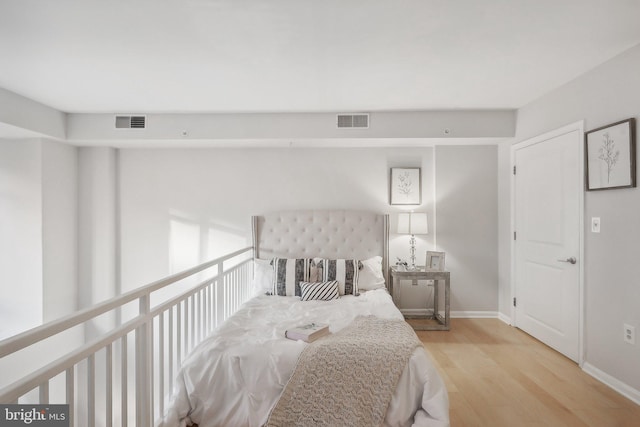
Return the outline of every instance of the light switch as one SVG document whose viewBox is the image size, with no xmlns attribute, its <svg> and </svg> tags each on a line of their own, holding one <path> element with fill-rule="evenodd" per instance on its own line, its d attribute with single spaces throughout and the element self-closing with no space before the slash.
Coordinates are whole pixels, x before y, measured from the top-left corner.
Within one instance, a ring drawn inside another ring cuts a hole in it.
<svg viewBox="0 0 640 427">
<path fill-rule="evenodd" d="M 601 226 L 600 218 L 598 217 L 592 217 L 591 227 L 591 231 L 594 233 L 600 233 L 600 224 Z"/>
</svg>

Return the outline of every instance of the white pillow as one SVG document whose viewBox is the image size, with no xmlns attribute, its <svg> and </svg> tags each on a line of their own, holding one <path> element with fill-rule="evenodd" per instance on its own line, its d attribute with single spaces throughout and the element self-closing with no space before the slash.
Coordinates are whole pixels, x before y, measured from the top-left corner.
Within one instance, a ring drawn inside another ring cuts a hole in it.
<svg viewBox="0 0 640 427">
<path fill-rule="evenodd" d="M 273 267 L 270 263 L 270 260 L 259 259 L 255 258 L 254 261 L 254 270 L 253 287 L 254 295 L 262 295 L 273 292 L 274 271 Z"/>
<path fill-rule="evenodd" d="M 359 273 L 358 280 L 358 289 L 363 291 L 384 288 L 385 284 L 384 276 L 382 270 L 382 256 L 375 256 L 361 262 L 363 266 Z"/>
</svg>

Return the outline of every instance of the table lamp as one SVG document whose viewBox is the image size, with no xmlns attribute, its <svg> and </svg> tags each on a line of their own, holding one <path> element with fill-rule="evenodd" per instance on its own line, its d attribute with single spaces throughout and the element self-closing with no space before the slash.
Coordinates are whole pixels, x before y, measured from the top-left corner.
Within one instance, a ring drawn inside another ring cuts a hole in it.
<svg viewBox="0 0 640 427">
<path fill-rule="evenodd" d="M 409 270 L 416 270 L 415 259 L 415 245 L 416 243 L 415 234 L 428 234 L 428 230 L 427 213 L 423 212 L 404 212 L 398 214 L 398 221 L 397 234 L 407 234 L 411 235 L 410 242 L 410 261 Z"/>
</svg>

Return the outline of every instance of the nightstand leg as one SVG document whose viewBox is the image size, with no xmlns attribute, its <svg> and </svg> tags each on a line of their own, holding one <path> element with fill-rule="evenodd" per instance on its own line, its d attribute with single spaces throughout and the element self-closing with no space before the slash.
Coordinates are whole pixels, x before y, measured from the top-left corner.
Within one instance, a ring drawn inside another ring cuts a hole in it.
<svg viewBox="0 0 640 427">
<path fill-rule="evenodd" d="M 433 281 L 433 286 L 434 290 L 433 295 L 434 295 L 433 312 L 433 319 L 438 320 L 439 311 L 438 306 L 439 308 L 439 280 L 435 279 Z"/>
<path fill-rule="evenodd" d="M 445 324 L 446 330 L 450 330 L 450 279 L 445 279 Z"/>
</svg>

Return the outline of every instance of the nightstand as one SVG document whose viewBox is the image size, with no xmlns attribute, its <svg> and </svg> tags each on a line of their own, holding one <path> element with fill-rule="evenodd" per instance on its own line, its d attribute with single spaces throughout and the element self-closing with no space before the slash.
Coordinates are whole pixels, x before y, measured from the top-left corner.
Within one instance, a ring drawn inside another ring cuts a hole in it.
<svg viewBox="0 0 640 427">
<path fill-rule="evenodd" d="M 400 280 L 411 280 L 413 284 L 417 284 L 417 280 L 433 280 L 434 284 L 433 301 L 433 315 L 423 316 L 404 316 L 408 319 L 432 319 L 436 321 L 431 324 L 420 324 L 412 325 L 415 330 L 450 330 L 450 272 L 446 271 L 426 271 L 423 267 L 419 267 L 415 270 L 407 271 L 399 271 L 395 265 L 390 268 L 390 288 L 393 300 L 397 305 L 400 300 L 401 289 Z M 444 285 L 444 318 L 439 312 L 439 294 L 441 285 Z"/>
</svg>

